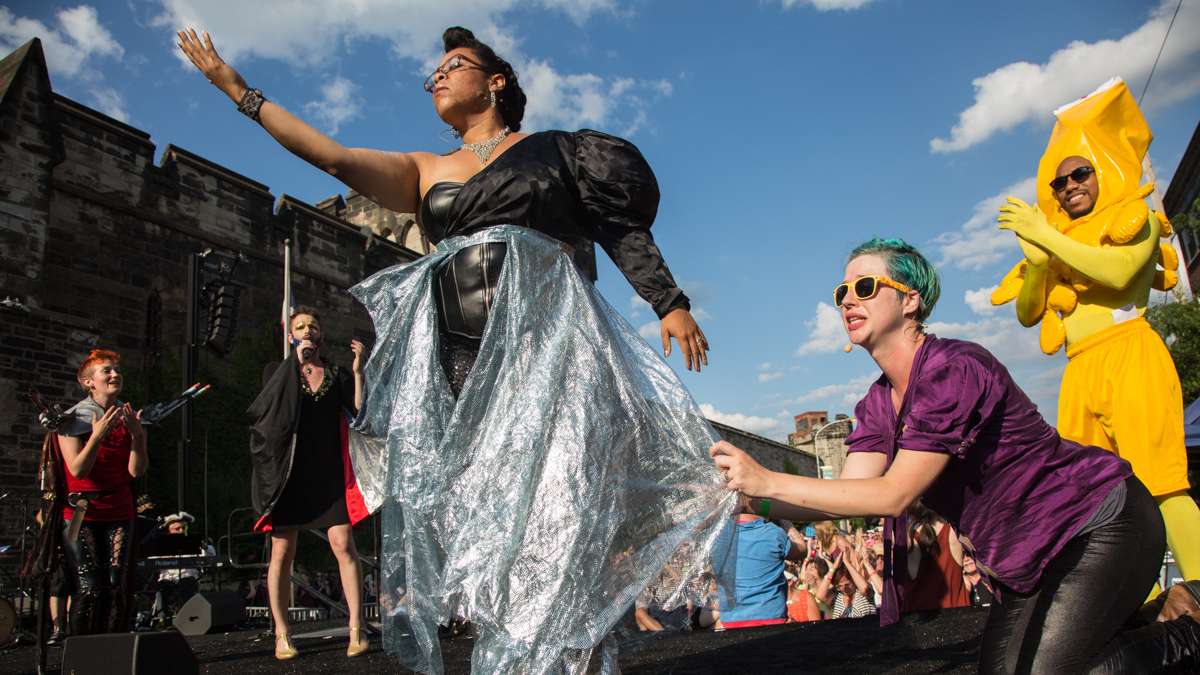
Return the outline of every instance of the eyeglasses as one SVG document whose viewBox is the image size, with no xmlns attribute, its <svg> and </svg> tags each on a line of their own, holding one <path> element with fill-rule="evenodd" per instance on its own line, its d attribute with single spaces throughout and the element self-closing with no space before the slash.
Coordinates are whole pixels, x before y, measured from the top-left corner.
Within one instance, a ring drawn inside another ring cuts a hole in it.
<svg viewBox="0 0 1200 675">
<path fill-rule="evenodd" d="M 844 282 L 835 287 L 834 292 L 835 305 L 840 308 L 848 295 L 853 288 L 855 298 L 860 301 L 872 298 L 878 293 L 881 285 L 891 287 L 903 293 L 909 293 L 912 289 L 887 277 L 870 275 L 871 276 L 860 276 L 850 283 Z"/>
<path fill-rule="evenodd" d="M 481 70 L 484 70 L 483 66 L 459 54 L 452 57 L 448 61 L 437 68 L 424 80 L 423 87 L 426 92 L 432 92 L 434 88 L 437 76 L 439 73 L 447 77 L 453 71 L 465 67 L 474 67 Z"/>
<path fill-rule="evenodd" d="M 1076 168 L 1067 174 L 1054 178 L 1049 184 L 1054 191 L 1061 191 L 1067 186 L 1069 180 L 1079 184 L 1084 183 L 1091 175 L 1095 173 L 1095 169 L 1090 166 L 1081 166 Z"/>
</svg>

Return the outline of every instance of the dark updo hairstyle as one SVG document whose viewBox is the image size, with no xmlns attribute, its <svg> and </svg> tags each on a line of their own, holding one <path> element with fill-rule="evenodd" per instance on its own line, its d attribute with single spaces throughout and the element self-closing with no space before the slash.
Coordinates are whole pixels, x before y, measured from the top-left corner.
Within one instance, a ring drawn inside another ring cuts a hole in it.
<svg viewBox="0 0 1200 675">
<path fill-rule="evenodd" d="M 497 93 L 496 105 L 506 126 L 512 131 L 519 131 L 523 117 L 527 98 L 519 84 L 517 75 L 509 63 L 495 54 L 491 47 L 477 40 L 471 31 L 461 27 L 456 26 L 446 29 L 443 35 L 444 51 L 448 52 L 455 49 L 464 48 L 471 50 L 478 58 L 485 72 L 489 74 L 502 74 L 506 82 L 505 88 Z"/>
</svg>

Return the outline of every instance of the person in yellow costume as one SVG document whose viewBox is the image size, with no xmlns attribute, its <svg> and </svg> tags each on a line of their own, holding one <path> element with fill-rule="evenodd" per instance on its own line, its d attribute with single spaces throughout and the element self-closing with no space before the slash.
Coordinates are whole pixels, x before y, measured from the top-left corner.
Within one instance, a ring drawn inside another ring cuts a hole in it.
<svg viewBox="0 0 1200 675">
<path fill-rule="evenodd" d="M 1143 317 L 1151 288 L 1168 289 L 1177 283 L 1175 249 L 1159 240 L 1170 235 L 1169 223 L 1160 212 L 1151 213 L 1144 200 L 1154 185 L 1141 185 L 1143 160 L 1153 135 L 1123 81 L 1115 78 L 1084 99 L 1055 111 L 1057 122 L 1038 167 L 1036 207 L 1012 197 L 1000 208 L 999 227 L 1015 233 L 1025 257 L 1001 283 L 991 299 L 995 305 L 1015 299 L 1018 319 L 1027 327 L 1042 321 L 1041 346 L 1050 355 L 1066 342 L 1068 359 L 1059 396 L 1058 428 L 1062 437 L 1107 449 L 1127 460 L 1158 502 L 1166 527 L 1168 542 L 1185 579 L 1200 579 L 1200 509 L 1189 495 L 1180 380 L 1165 345 Z"/>
</svg>

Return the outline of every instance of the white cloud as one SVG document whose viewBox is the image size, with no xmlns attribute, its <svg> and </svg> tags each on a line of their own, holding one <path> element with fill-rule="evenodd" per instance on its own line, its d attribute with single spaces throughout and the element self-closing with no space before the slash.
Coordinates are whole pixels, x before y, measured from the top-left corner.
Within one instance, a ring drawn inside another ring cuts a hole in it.
<svg viewBox="0 0 1200 675">
<path fill-rule="evenodd" d="M 336 135 L 342 124 L 361 116 L 361 98 L 357 92 L 357 86 L 349 79 L 338 76 L 321 86 L 321 99 L 303 104 L 307 114 L 313 117 L 324 126 L 330 135 Z"/>
<path fill-rule="evenodd" d="M 637 293 L 633 293 L 630 297 L 629 302 L 629 310 L 632 316 L 638 316 L 646 312 L 652 311 L 650 305 L 642 298 Z"/>
<path fill-rule="evenodd" d="M 796 356 L 827 352 L 835 352 L 842 348 L 847 340 L 840 312 L 830 304 L 823 302 L 819 302 L 816 307 L 815 318 L 806 323 L 811 327 L 808 338 L 796 351 Z"/>
<path fill-rule="evenodd" d="M 758 365 L 758 370 L 763 371 L 767 371 L 771 370 L 771 362 L 764 362 Z"/>
<path fill-rule="evenodd" d="M 780 426 L 780 422 L 774 418 L 747 415 L 740 413 L 725 413 L 718 410 L 711 404 L 704 403 L 699 406 L 702 412 L 708 419 L 752 433 L 760 434 L 774 430 Z"/>
<path fill-rule="evenodd" d="M 643 324 L 638 327 L 638 333 L 648 342 L 653 346 L 661 346 L 660 322 L 657 319 Z"/>
<path fill-rule="evenodd" d="M 117 62 L 124 57 L 124 49 L 108 30 L 101 24 L 96 9 L 87 5 L 80 5 L 72 8 L 60 10 L 54 14 L 56 26 L 52 28 L 39 20 L 16 16 L 7 8 L 0 5 L 0 52 L 9 53 L 35 36 L 41 39 L 51 78 L 63 77 L 84 85 L 90 104 L 103 113 L 125 122 L 131 119 L 120 91 L 104 83 L 104 77 L 100 67 L 106 58 Z M 77 95 L 67 87 L 66 93 Z"/>
<path fill-rule="evenodd" d="M 392 56 L 411 63 L 414 89 L 422 71 L 428 73 L 441 53 L 441 34 L 448 25 L 467 26 L 513 64 L 528 99 L 523 129 L 598 127 L 613 128 L 629 136 L 647 122 L 647 111 L 654 102 L 671 94 L 671 84 L 664 80 L 637 80 L 627 77 L 602 77 L 593 73 L 563 73 L 549 62 L 522 54 L 519 41 L 504 24 L 505 15 L 516 9 L 534 7 L 562 12 L 578 24 L 597 13 L 618 11 L 614 0 L 465 0 L 451 4 L 437 0 L 330 0 L 322 2 L 285 4 L 234 0 L 161 0 L 163 11 L 151 24 L 173 31 L 184 26 L 209 31 L 221 56 L 233 64 L 248 57 L 280 60 L 296 66 L 317 69 L 337 60 L 338 54 L 349 45 L 371 49 L 370 41 L 387 45 Z M 185 69 L 194 69 L 182 54 L 174 51 Z"/>
<path fill-rule="evenodd" d="M 41 38 L 48 65 L 52 77 L 64 76 L 69 78 L 98 79 L 99 75 L 94 66 L 93 59 L 106 58 L 121 60 L 125 50 L 104 26 L 100 24 L 96 9 L 85 4 L 75 7 L 58 11 L 55 15 L 57 27 L 50 27 L 38 20 L 16 16 L 6 7 L 0 6 L 0 52 L 9 53 L 33 37 Z"/>
<path fill-rule="evenodd" d="M 936 264 L 941 267 L 946 265 L 967 270 L 979 270 L 1002 260 L 1016 262 L 1021 254 L 1014 235 L 997 227 L 996 219 L 999 208 L 1010 194 L 1028 202 L 1034 199 L 1036 181 L 1031 177 L 1008 186 L 998 193 L 977 203 L 970 218 L 957 230 L 941 234 L 933 240 L 940 253 L 940 258 Z"/>
<path fill-rule="evenodd" d="M 757 381 L 760 383 L 766 383 L 783 377 L 784 373 L 777 371 L 772 371 L 770 372 L 760 372 L 757 376 Z"/>
<path fill-rule="evenodd" d="M 522 86 L 528 98 L 523 125 L 532 129 L 594 127 L 616 124 L 621 127 L 620 134 L 628 136 L 636 132 L 647 120 L 646 112 L 650 104 L 670 94 L 670 86 L 663 87 L 663 81 L 646 81 L 623 77 L 607 79 L 591 73 L 563 74 L 547 61 L 530 59 L 515 66 Z"/>
<path fill-rule="evenodd" d="M 980 344 L 1006 364 L 1025 362 L 1040 362 L 1047 357 L 1041 352 L 1038 341 L 1039 327 L 1027 328 L 1020 326 L 1009 305 L 1009 311 L 975 321 L 965 322 L 932 322 L 927 325 L 928 332 L 935 334 L 939 337 L 967 340 Z"/>
<path fill-rule="evenodd" d="M 966 290 L 964 296 L 964 302 L 974 313 L 986 316 L 995 313 L 999 308 L 996 306 L 992 305 L 990 298 L 997 286 L 992 286 L 973 290 Z"/>
<path fill-rule="evenodd" d="M 784 9 L 789 9 L 799 6 L 809 6 L 818 11 L 833 11 L 837 10 L 846 11 L 855 10 L 863 7 L 874 0 L 781 0 Z"/>
<path fill-rule="evenodd" d="M 852 379 L 846 382 L 826 385 L 810 390 L 795 398 L 785 401 L 783 405 L 794 406 L 814 402 L 829 402 L 849 408 L 857 403 L 866 393 L 872 383 L 879 377 L 879 373 L 870 373 Z"/>
<path fill-rule="evenodd" d="M 567 14 L 575 23 L 582 24 L 593 14 L 601 12 L 616 12 L 617 4 L 611 0 L 541 0 L 540 4 L 548 8 L 560 10 Z"/>
<path fill-rule="evenodd" d="M 98 109 L 105 114 L 124 122 L 129 122 L 130 118 L 124 101 L 120 94 L 114 89 L 105 87 L 92 89 L 90 92 Z"/>
<path fill-rule="evenodd" d="M 1145 23 L 1120 38 L 1093 42 L 1075 41 L 1053 53 L 1045 64 L 1022 62 L 1010 63 L 974 80 L 975 98 L 971 106 L 962 111 L 948 138 L 936 138 L 930 141 L 931 151 L 941 153 L 961 151 L 983 142 L 998 132 L 1006 131 L 1028 121 L 1052 122 L 1051 113 L 1055 108 L 1085 95 L 1114 75 L 1121 76 L 1137 96 L 1148 76 L 1177 4 L 1174 0 L 1163 0 Z M 1180 10 L 1155 72 L 1155 78 L 1146 102 L 1146 106 L 1166 105 L 1200 93 L 1199 63 L 1196 56 L 1200 49 L 1200 2 L 1185 2 Z"/>
</svg>

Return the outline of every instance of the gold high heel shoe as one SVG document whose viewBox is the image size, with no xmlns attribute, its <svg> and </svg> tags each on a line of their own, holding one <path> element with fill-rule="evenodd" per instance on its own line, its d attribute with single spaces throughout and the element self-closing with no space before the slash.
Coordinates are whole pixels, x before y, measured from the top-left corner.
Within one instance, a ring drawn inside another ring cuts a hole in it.
<svg viewBox="0 0 1200 675">
<path fill-rule="evenodd" d="M 298 656 L 300 652 L 290 643 L 290 636 L 286 633 L 276 634 L 275 643 L 275 658 L 278 660 L 287 660 L 292 659 Z"/>
<path fill-rule="evenodd" d="M 349 632 L 350 641 L 346 653 L 347 657 L 354 657 L 366 652 L 369 648 L 369 640 L 362 636 L 362 628 L 350 627 Z"/>
</svg>

